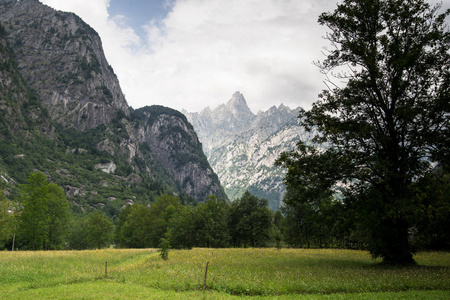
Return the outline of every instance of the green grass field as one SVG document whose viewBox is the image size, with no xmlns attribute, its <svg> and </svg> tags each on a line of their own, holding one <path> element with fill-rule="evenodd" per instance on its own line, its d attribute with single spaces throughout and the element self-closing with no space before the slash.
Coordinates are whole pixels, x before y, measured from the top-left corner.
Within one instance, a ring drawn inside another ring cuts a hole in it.
<svg viewBox="0 0 450 300">
<path fill-rule="evenodd" d="M 371 259 L 367 252 L 346 250 L 272 249 L 208 249 L 174 250 L 170 251 L 168 261 L 162 260 L 155 249 L 131 249 L 123 250 L 107 249 L 109 250 L 78 251 L 0 252 L 0 291 L 1 299 L 450 299 L 450 253 L 442 252 L 425 252 L 414 256 L 419 266 L 411 267 L 389 267 Z M 206 290 L 202 293 L 206 262 L 209 262 L 206 286 Z M 108 262 L 107 276 L 105 279 L 105 262 Z"/>
</svg>

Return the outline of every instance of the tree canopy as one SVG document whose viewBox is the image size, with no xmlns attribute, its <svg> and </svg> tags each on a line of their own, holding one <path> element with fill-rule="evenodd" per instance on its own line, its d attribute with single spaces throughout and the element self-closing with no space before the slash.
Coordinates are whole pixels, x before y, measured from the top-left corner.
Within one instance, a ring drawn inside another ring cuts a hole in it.
<svg viewBox="0 0 450 300">
<path fill-rule="evenodd" d="M 248 247 L 262 247 L 267 245 L 271 240 L 273 212 L 268 207 L 268 201 L 265 199 L 260 199 L 246 191 L 240 199 L 236 199 L 231 205 L 230 210 L 230 233 L 233 246 L 237 247 L 241 246 Z"/>
<path fill-rule="evenodd" d="M 59 249 L 63 247 L 64 238 L 68 227 L 68 222 L 70 218 L 69 205 L 67 201 L 63 190 L 55 184 L 48 181 L 43 173 L 38 172 L 30 174 L 27 184 L 21 185 L 19 198 L 20 210 L 20 227 L 22 242 L 26 247 L 34 250 L 47 249 Z"/>
<path fill-rule="evenodd" d="M 285 181 L 289 190 L 295 190 L 296 197 L 285 202 L 300 203 L 320 202 L 332 195 L 339 195 L 343 205 L 356 214 L 359 228 L 364 231 L 365 242 L 374 257 L 381 257 L 387 263 L 411 263 L 413 252 L 410 242 L 411 230 L 416 227 L 416 221 L 424 216 L 431 205 L 425 197 L 419 196 L 423 180 L 435 175 L 432 170 L 437 164 L 448 173 L 450 141 L 449 127 L 450 111 L 450 35 L 444 21 L 450 12 L 439 13 L 440 5 L 432 7 L 423 0 L 345 0 L 332 12 L 322 13 L 318 22 L 331 30 L 326 37 L 334 48 L 327 50 L 327 58 L 318 64 L 326 77 L 327 89 L 322 92 L 310 111 L 300 111 L 300 122 L 306 129 L 317 133 L 312 146 L 300 142 L 297 150 L 282 154 L 277 162 L 288 170 Z M 446 195 L 444 202 L 450 201 Z"/>
<path fill-rule="evenodd" d="M 112 236 L 113 230 L 113 224 L 106 215 L 102 214 L 100 211 L 96 210 L 88 216 L 87 225 L 87 234 L 86 238 L 89 245 L 94 248 L 100 249 L 105 246 L 109 245 Z"/>
</svg>

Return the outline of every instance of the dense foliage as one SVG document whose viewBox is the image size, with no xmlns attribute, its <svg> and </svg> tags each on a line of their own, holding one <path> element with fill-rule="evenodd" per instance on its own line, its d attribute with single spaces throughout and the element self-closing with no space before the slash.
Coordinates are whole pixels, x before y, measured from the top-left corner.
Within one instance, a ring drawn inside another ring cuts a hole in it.
<svg viewBox="0 0 450 300">
<path fill-rule="evenodd" d="M 116 228 L 116 243 L 121 247 L 133 247 L 137 248 L 154 247 L 159 247 L 162 238 L 164 242 L 169 241 L 171 247 L 176 248 L 208 247 L 215 248 L 220 248 L 232 246 L 239 247 L 257 247 L 272 246 L 274 241 L 273 213 L 268 207 L 267 200 L 263 200 L 251 195 L 247 191 L 242 198 L 237 200 L 230 205 L 224 200 L 211 196 L 206 202 L 193 206 L 183 206 L 178 198 L 166 195 L 160 197 L 147 208 L 141 205 L 136 205 L 125 208 L 121 213 Z"/>
<path fill-rule="evenodd" d="M 27 249 L 31 250 L 50 249 L 100 249 L 114 244 L 121 248 L 165 248 L 167 253 L 169 248 L 189 249 L 195 247 L 223 248 L 231 246 L 240 247 L 260 247 L 273 246 L 279 236 L 279 230 L 274 224 L 273 212 L 268 208 L 267 200 L 260 199 L 248 193 L 230 205 L 226 200 L 211 195 L 207 201 L 196 205 L 183 205 L 180 198 L 172 195 L 162 194 L 147 206 L 138 203 L 122 207 L 117 218 L 111 218 L 99 209 L 81 214 L 70 208 L 70 203 L 66 198 L 62 189 L 47 179 L 43 173 L 37 172 L 29 175 L 28 183 L 20 185 L 19 188 L 8 186 L 9 197 L 2 191 L 0 195 L 0 247 L 8 249 Z M 13 196 L 15 201 L 8 200 Z"/>
<path fill-rule="evenodd" d="M 13 203 L 7 199 L 5 194 L 3 190 L 0 190 L 0 249 L 4 247 L 4 243 L 12 239 L 14 234 L 15 226 L 15 222 L 14 215 L 11 213 L 13 208 Z"/>
<path fill-rule="evenodd" d="M 423 0 L 404 1 L 394 0 L 344 0 L 334 12 L 321 14 L 319 24 L 328 26 L 331 31 L 326 37 L 334 47 L 320 66 L 327 76 L 334 75 L 346 86 L 335 85 L 329 77 L 330 88 L 322 93 L 309 112 L 302 111 L 299 116 L 302 127 L 319 132 L 314 140 L 321 148 L 301 143 L 296 151 L 283 154 L 277 162 L 289 170 L 285 180 L 289 190 L 285 202 L 293 221 L 301 222 L 297 227 L 305 240 L 313 232 L 319 236 L 335 236 L 332 226 L 341 226 L 347 230 L 345 239 L 359 241 L 369 249 L 374 257 L 381 257 L 388 263 L 411 263 L 414 250 L 412 242 L 429 235 L 441 240 L 441 246 L 448 246 L 449 234 L 448 230 L 449 204 L 448 183 L 450 138 L 449 130 L 450 112 L 450 35 L 444 21 L 450 11 L 438 15 L 439 6 L 432 7 Z M 332 223 L 327 222 L 330 213 L 337 217 Z M 446 230 L 437 229 L 446 225 Z"/>
<path fill-rule="evenodd" d="M 33 250 L 48 249 L 58 249 L 63 247 L 64 235 L 67 230 L 68 220 L 70 216 L 69 211 L 69 205 L 62 189 L 55 184 L 48 181 L 43 173 L 38 172 L 30 175 L 28 180 L 28 184 L 25 184 L 20 187 L 20 195 L 18 199 L 19 206 L 19 210 L 15 212 L 20 214 L 19 221 L 20 242 L 28 248 Z"/>
<path fill-rule="evenodd" d="M 252 195 L 248 191 L 244 193 L 241 199 L 238 199 L 232 203 L 230 211 L 230 224 L 234 224 L 230 229 L 230 233 L 233 246 L 237 247 L 241 246 L 250 247 L 260 247 L 265 245 L 271 238 L 270 234 L 271 234 L 273 214 L 271 210 L 268 209 L 268 201 L 265 199 L 260 199 Z"/>
</svg>

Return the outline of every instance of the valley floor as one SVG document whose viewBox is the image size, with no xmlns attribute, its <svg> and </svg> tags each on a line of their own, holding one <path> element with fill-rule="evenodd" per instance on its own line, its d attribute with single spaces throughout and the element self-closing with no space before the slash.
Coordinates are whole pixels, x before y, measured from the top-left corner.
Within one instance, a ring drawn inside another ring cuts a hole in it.
<svg viewBox="0 0 450 300">
<path fill-rule="evenodd" d="M 167 261 L 162 260 L 157 249 L 117 249 L 79 251 L 0 252 L 0 294 L 3 299 L 450 299 L 450 252 L 424 252 L 414 256 L 419 266 L 407 267 L 392 267 L 381 265 L 379 261 L 372 260 L 367 252 L 361 251 L 326 249 L 196 249 L 189 250 L 171 250 Z M 208 262 L 208 268 L 205 291 L 202 291 L 205 278 L 205 268 Z"/>
</svg>

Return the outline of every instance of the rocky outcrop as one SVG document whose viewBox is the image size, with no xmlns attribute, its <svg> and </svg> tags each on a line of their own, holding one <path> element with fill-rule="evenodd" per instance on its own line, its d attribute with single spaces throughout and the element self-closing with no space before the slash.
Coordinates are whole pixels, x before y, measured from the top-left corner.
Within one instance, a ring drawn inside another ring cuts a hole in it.
<svg viewBox="0 0 450 300">
<path fill-rule="evenodd" d="M 214 110 L 207 108 L 199 113 L 192 113 L 184 112 L 189 120 L 193 125 L 200 139 L 204 146 L 204 150 L 212 167 L 219 177 L 230 200 L 238 199 L 247 190 L 258 197 L 267 199 L 271 208 L 275 210 L 279 209 L 285 189 L 283 182 L 285 171 L 278 167 L 273 166 L 275 161 L 283 151 L 288 151 L 295 148 L 296 143 L 300 140 L 310 140 L 310 135 L 303 130 L 298 124 L 297 119 L 299 108 L 291 109 L 283 105 L 277 107 L 273 106 L 269 110 L 255 114 L 250 111 L 242 94 L 237 91 L 226 104 L 220 106 Z"/>
<path fill-rule="evenodd" d="M 109 174 L 113 174 L 117 168 L 117 167 L 113 162 L 109 162 L 107 163 L 103 163 L 97 164 L 93 167 L 96 169 L 98 169 L 104 172 Z"/>
<path fill-rule="evenodd" d="M 54 138 L 54 128 L 45 117 L 45 112 L 42 108 L 38 99 L 31 92 L 28 88 L 27 84 L 23 79 L 18 66 L 13 49 L 11 48 L 7 38 L 7 32 L 4 27 L 0 26 L 0 139 L 4 139 L 16 136 L 27 135 L 27 128 L 33 124 L 39 124 L 42 134 L 49 138 Z"/>
</svg>

